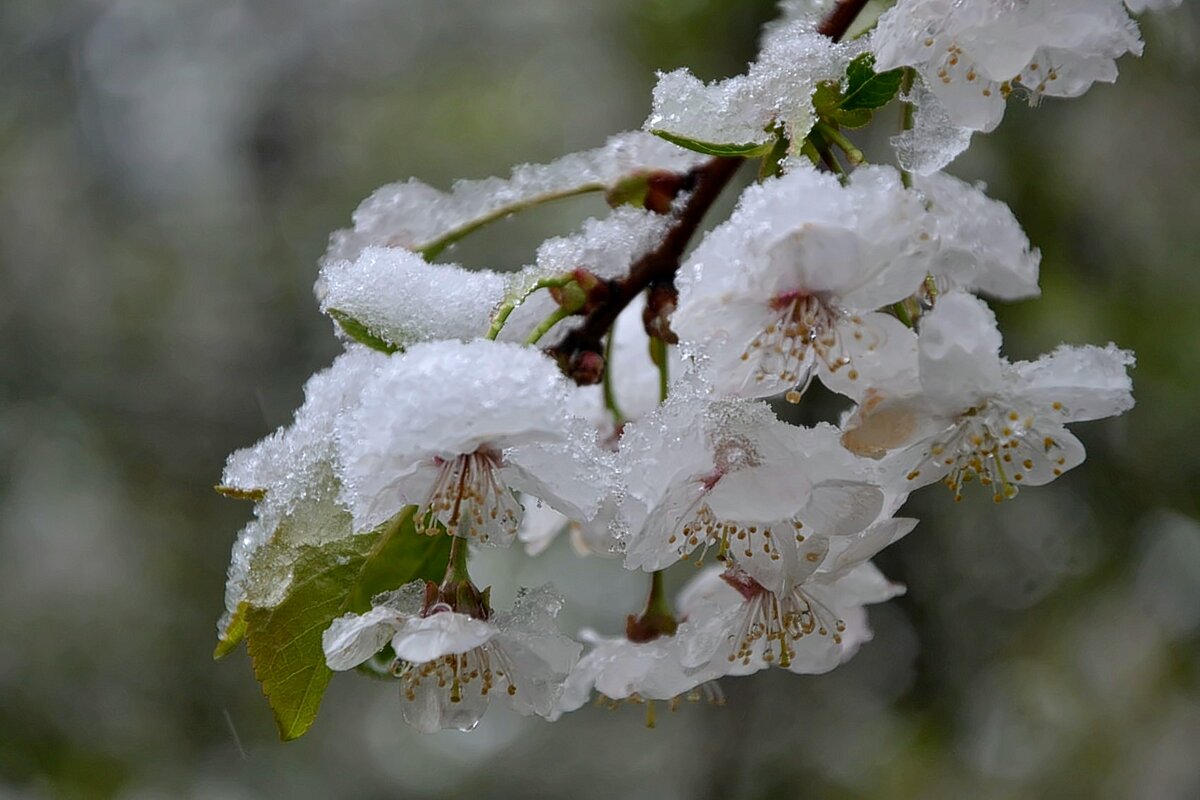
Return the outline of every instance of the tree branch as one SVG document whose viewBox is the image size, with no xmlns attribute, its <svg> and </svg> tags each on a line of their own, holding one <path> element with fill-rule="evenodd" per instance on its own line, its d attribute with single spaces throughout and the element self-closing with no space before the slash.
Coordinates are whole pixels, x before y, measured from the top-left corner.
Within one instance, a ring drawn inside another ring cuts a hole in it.
<svg viewBox="0 0 1200 800">
<path fill-rule="evenodd" d="M 836 4 L 817 26 L 817 32 L 830 37 L 835 43 L 843 38 L 851 25 L 866 5 L 869 0 L 837 0 Z"/>
<path fill-rule="evenodd" d="M 739 157 L 717 157 L 690 171 L 682 188 L 692 191 L 684 207 L 660 244 L 635 262 L 626 277 L 609 283 L 607 297 L 586 315 L 582 324 L 570 332 L 551 351 L 573 378 L 582 383 L 596 382 L 601 375 L 594 375 L 595 356 L 583 358 L 583 354 L 600 355 L 603 351 L 600 341 L 609 330 L 622 310 L 650 285 L 672 281 L 688 243 L 707 212 L 744 160 Z M 588 362 L 586 370 L 579 370 L 584 359 Z"/>
<path fill-rule="evenodd" d="M 739 157 L 717 157 L 695 168 L 685 176 L 680 188 L 692 192 L 675 223 L 658 246 L 634 263 L 627 277 L 609 282 L 607 296 L 587 313 L 582 324 L 568 333 L 559 344 L 548 350 L 558 360 L 565 372 L 581 385 L 599 382 L 605 372 L 602 339 L 610 330 L 618 315 L 643 291 L 651 287 L 673 292 L 673 282 L 688 244 L 707 212 L 745 160 Z M 838 0 L 834 7 L 818 25 L 817 30 L 835 41 L 841 40 L 868 0 Z M 660 308 L 648 308 L 647 329 L 652 335 L 669 341 L 673 336 L 665 323 L 674 302 L 659 300 Z"/>
</svg>

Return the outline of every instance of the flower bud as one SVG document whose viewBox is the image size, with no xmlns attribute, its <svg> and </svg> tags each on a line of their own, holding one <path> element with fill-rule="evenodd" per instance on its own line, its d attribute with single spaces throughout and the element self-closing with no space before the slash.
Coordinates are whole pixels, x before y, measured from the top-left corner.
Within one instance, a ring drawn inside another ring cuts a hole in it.
<svg viewBox="0 0 1200 800">
<path fill-rule="evenodd" d="M 653 338 L 658 339 L 668 344 L 678 344 L 678 338 L 670 326 L 670 318 L 675 310 L 678 299 L 678 292 L 673 283 L 667 282 L 651 286 L 643 313 L 643 324 L 648 335 Z"/>
<path fill-rule="evenodd" d="M 605 358 L 598 352 L 587 350 L 580 350 L 572 354 L 569 360 L 567 371 L 567 375 L 580 386 L 598 384 L 603 378 L 605 366 Z"/>
<path fill-rule="evenodd" d="M 664 170 L 634 174 L 616 184 L 606 192 L 606 200 L 611 207 L 615 208 L 621 205 L 639 206 L 659 214 L 665 214 L 670 211 L 675 199 L 684 186 L 687 175 Z"/>
<path fill-rule="evenodd" d="M 609 295 L 609 288 L 607 283 L 585 268 L 580 267 L 572 271 L 572 280 L 560 287 L 551 287 L 549 291 L 556 303 L 568 312 L 574 314 L 588 314 L 598 305 L 606 301 Z"/>
</svg>

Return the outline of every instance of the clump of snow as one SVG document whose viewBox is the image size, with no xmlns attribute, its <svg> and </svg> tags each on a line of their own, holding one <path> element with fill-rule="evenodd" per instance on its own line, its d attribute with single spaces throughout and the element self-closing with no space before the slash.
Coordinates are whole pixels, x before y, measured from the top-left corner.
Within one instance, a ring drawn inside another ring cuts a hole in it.
<svg viewBox="0 0 1200 800">
<path fill-rule="evenodd" d="M 255 508 L 255 518 L 238 535 L 233 547 L 226 588 L 226 613 L 218 625 L 223 634 L 239 604 L 246 601 L 265 608 L 281 601 L 291 583 L 290 560 L 284 556 L 301 544 L 318 544 L 352 534 L 349 514 L 335 502 L 339 489 L 335 475 L 336 443 L 333 435 L 335 418 L 347 404 L 354 403 L 367 380 L 387 359 L 386 355 L 353 345 L 327 369 L 313 375 L 305 386 L 305 401 L 296 412 L 292 424 L 281 428 L 254 445 L 231 453 L 222 476 L 222 488 L 260 497 Z M 255 564 L 255 579 L 250 579 L 252 559 Z M 270 541 L 277 547 L 265 548 Z"/>
<path fill-rule="evenodd" d="M 914 83 L 912 92 L 902 98 L 906 102 L 913 103 L 916 108 L 913 127 L 891 138 L 899 163 L 904 170 L 917 175 L 930 175 L 946 167 L 969 146 L 973 131 L 954 123 L 944 105 L 928 88 L 922 79 L 918 78 Z"/>
<path fill-rule="evenodd" d="M 481 222 L 538 202 L 585 191 L 610 189 L 629 176 L 652 171 L 687 172 L 704 158 L 646 133 L 636 131 L 613 135 L 602 147 L 568 155 L 547 164 L 526 164 L 515 167 L 510 177 L 457 181 L 447 193 L 416 180 L 384 185 L 367 198 L 353 214 L 354 227 L 333 233 L 324 261 L 355 258 L 365 247 L 376 245 L 423 251 L 449 235 L 469 229 Z"/>
<path fill-rule="evenodd" d="M 489 329 L 493 312 L 507 294 L 508 282 L 506 276 L 487 270 L 467 270 L 455 265 L 429 264 L 416 254 L 399 248 L 367 247 L 353 261 L 343 260 L 327 263 L 322 269 L 316 288 L 322 311 L 333 316 L 348 316 L 365 326 L 370 333 L 398 347 L 435 339 L 470 339 L 484 335 Z"/>
<path fill-rule="evenodd" d="M 811 98 L 818 84 L 825 81 L 840 81 L 850 61 L 866 48 L 861 42 L 835 43 L 814 30 L 810 21 L 801 19 L 768 31 L 758 60 L 752 63 L 745 74 L 706 85 L 685 68 L 661 74 L 653 93 L 653 109 L 643 127 L 647 129 L 710 144 L 741 145 L 765 144 L 774 137 L 773 128 L 781 124 L 794 142 L 806 136 L 814 121 Z"/>
</svg>

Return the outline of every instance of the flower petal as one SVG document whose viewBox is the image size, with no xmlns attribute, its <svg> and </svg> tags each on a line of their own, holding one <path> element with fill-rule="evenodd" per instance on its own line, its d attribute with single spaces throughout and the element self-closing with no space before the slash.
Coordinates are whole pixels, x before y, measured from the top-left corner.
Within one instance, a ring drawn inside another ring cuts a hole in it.
<svg viewBox="0 0 1200 800">
<path fill-rule="evenodd" d="M 1031 362 L 1019 362 L 1013 365 L 1015 384 L 1010 390 L 1013 396 L 1035 404 L 1041 414 L 1065 422 L 1093 420 L 1120 414 L 1133 408 L 1132 383 L 1127 370 L 1136 363 L 1133 353 L 1110 344 L 1106 347 L 1086 346 L 1061 346 L 1051 353 Z"/>
<path fill-rule="evenodd" d="M 376 606 L 364 614 L 348 614 L 335 620 L 323 634 L 322 641 L 327 667 L 336 671 L 351 669 L 366 661 L 380 651 L 387 642 L 403 624 L 403 620 L 394 609 L 383 606 Z"/>
<path fill-rule="evenodd" d="M 920 377 L 922 385 L 931 398 L 946 406 L 964 409 L 995 393 L 1001 384 L 1000 336 L 993 312 L 980 300 L 963 292 L 951 292 L 939 297 L 934 309 L 922 319 L 918 343 Z"/>
<path fill-rule="evenodd" d="M 398 658 L 416 664 L 430 662 L 447 655 L 467 652 L 480 646 L 491 639 L 497 630 L 487 622 L 473 618 L 467 615 L 449 611 L 441 611 L 425 617 L 416 616 L 407 618 L 392 637 L 392 646 Z"/>
</svg>

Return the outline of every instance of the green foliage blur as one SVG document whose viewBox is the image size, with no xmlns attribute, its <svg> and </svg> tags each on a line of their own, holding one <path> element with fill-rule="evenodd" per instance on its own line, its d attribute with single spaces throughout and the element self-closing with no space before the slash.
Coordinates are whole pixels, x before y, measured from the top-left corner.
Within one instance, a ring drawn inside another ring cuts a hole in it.
<svg viewBox="0 0 1200 800">
<path fill-rule="evenodd" d="M 0 591 L 0 797 L 7 798 L 700 798 L 1192 798 L 1200 796 L 1200 493 L 1200 234 L 1200 92 L 1200 10 L 1193 5 L 1143 21 L 1146 57 L 1122 62 L 1119 83 L 1032 110 L 1012 103 L 998 133 L 982 137 L 950 170 L 1009 202 L 1043 256 L 1042 300 L 998 308 L 1010 358 L 1030 358 L 1063 342 L 1116 342 L 1137 351 L 1136 409 L 1123 418 L 1076 427 L 1090 454 L 1084 466 L 999 508 L 980 494 L 957 505 L 937 486 L 909 501 L 919 529 L 879 559 L 886 574 L 909 585 L 908 596 L 872 611 L 877 637 L 847 666 L 820 678 L 771 673 L 725 683 L 727 706 L 685 706 L 645 728 L 643 707 L 587 708 L 553 725 L 492 710 L 475 733 L 421 737 L 401 722 L 393 685 L 338 675 L 314 729 L 301 741 L 281 744 L 244 652 L 211 661 L 229 548 L 250 508 L 212 493 L 226 455 L 289 421 L 307 375 L 331 361 L 339 346 L 310 293 L 326 237 L 376 185 L 413 175 L 439 186 L 600 144 L 609 133 L 641 126 L 656 70 L 688 66 L 706 80 L 740 72 L 774 6 L 766 0 L 611 0 L 601 3 L 327 0 L 6 0 L 0 10 Z M 563 541 L 535 563 L 513 550 L 480 558 L 479 576 L 506 603 L 517 586 L 553 578 L 569 595 L 564 627 L 617 631 L 642 597 L 642 582 L 613 563 L 577 559 Z M 545 236 L 568 231 L 603 205 L 583 198 L 503 223 L 442 256 L 470 265 L 515 268 Z M 887 111 L 858 140 L 871 158 L 886 159 Z"/>
</svg>

